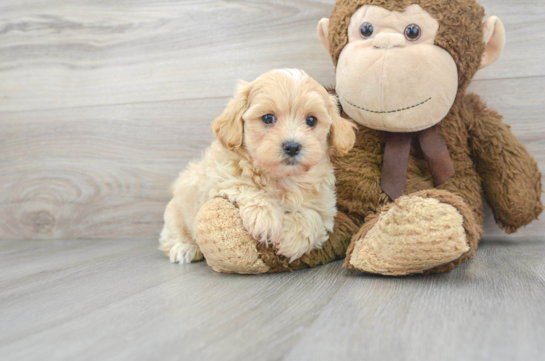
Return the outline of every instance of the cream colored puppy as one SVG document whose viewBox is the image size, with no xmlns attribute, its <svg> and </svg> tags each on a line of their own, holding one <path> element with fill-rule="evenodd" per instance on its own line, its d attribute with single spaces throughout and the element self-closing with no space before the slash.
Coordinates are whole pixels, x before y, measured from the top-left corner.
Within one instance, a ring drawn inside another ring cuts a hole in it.
<svg viewBox="0 0 545 361">
<path fill-rule="evenodd" d="M 242 82 L 236 94 L 223 113 L 212 124 L 212 129 L 217 139 L 205 152 L 202 160 L 189 164 L 188 169 L 180 175 L 173 187 L 174 197 L 168 205 L 164 216 L 165 224 L 160 237 L 160 248 L 173 262 L 186 263 L 201 260 L 203 256 L 196 242 L 195 221 L 198 212 L 205 203 L 215 197 L 223 197 L 238 206 L 243 223 L 249 234 L 259 241 L 276 246 L 279 253 L 293 261 L 311 250 L 322 247 L 333 229 L 336 205 L 334 170 L 328 158 L 333 147 L 341 154 L 348 152 L 355 143 L 354 125 L 340 116 L 336 98 L 328 93 L 323 87 L 301 70 L 285 69 L 268 72 L 251 83 Z"/>
</svg>

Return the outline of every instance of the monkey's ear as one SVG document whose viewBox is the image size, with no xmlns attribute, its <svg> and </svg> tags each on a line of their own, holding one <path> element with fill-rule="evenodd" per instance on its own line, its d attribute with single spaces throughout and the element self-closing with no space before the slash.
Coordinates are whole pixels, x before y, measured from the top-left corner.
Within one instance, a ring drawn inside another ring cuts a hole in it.
<svg viewBox="0 0 545 361">
<path fill-rule="evenodd" d="M 243 138 L 244 126 L 242 117 L 247 107 L 248 97 L 251 87 L 251 83 L 243 82 L 239 82 L 238 90 L 234 97 L 229 103 L 223 113 L 213 121 L 211 127 L 214 134 L 223 146 L 228 149 L 233 150 L 239 149 L 243 142 Z"/>
<path fill-rule="evenodd" d="M 480 67 L 479 69 L 485 68 L 495 62 L 500 56 L 504 48 L 505 44 L 505 29 L 500 19 L 495 16 L 492 16 L 484 22 L 483 27 L 483 39 L 485 44 L 485 48 Z"/>
<path fill-rule="evenodd" d="M 333 122 L 332 123 L 329 138 L 330 142 L 340 155 L 344 155 L 352 149 L 355 143 L 356 138 L 355 131 L 357 130 L 357 126 L 352 122 L 346 119 L 341 116 L 337 104 L 337 99 L 335 96 L 331 96 L 332 104 L 329 111 Z"/>
<path fill-rule="evenodd" d="M 330 53 L 330 45 L 328 37 L 329 35 L 329 19 L 327 18 L 323 18 L 318 22 L 317 32 L 321 42 L 327 52 Z"/>
</svg>

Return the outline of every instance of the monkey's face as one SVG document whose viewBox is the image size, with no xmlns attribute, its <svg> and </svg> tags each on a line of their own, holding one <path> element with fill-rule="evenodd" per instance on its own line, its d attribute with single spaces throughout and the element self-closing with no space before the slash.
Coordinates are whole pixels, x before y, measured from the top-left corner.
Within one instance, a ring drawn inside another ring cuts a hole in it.
<svg viewBox="0 0 545 361">
<path fill-rule="evenodd" d="M 458 74 L 455 62 L 449 53 L 434 44 L 436 35 L 440 24 L 418 5 L 412 5 L 406 8 L 404 12 L 390 11 L 377 6 L 365 5 L 352 15 L 348 31 L 349 41 L 340 54 L 337 69 L 337 81 L 336 90 L 344 110 L 356 122 L 373 129 L 394 132 L 410 132 L 423 130 L 440 122 L 448 113 L 456 97 L 458 86 Z"/>
</svg>

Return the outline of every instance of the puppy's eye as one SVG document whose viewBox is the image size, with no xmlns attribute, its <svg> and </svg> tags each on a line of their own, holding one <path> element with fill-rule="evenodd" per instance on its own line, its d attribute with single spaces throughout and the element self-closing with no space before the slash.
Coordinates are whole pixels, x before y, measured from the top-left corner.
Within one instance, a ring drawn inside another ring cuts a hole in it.
<svg viewBox="0 0 545 361">
<path fill-rule="evenodd" d="M 315 127 L 317 125 L 318 119 L 313 116 L 309 116 L 306 120 L 306 124 L 310 127 Z"/>
<path fill-rule="evenodd" d="M 363 38 L 368 38 L 372 36 L 374 32 L 374 28 L 372 24 L 368 22 L 364 22 L 366 23 L 363 23 L 360 29 L 361 34 Z"/>
<path fill-rule="evenodd" d="M 412 25 L 407 26 L 405 30 L 405 36 L 408 40 L 413 41 L 415 41 L 419 39 L 421 35 L 421 30 L 419 26 L 415 24 L 410 24 Z"/>
<path fill-rule="evenodd" d="M 266 125 L 271 125 L 275 123 L 276 123 L 277 120 L 275 116 L 271 114 L 266 114 L 268 115 L 264 115 L 262 118 L 263 123 L 268 124 Z"/>
</svg>

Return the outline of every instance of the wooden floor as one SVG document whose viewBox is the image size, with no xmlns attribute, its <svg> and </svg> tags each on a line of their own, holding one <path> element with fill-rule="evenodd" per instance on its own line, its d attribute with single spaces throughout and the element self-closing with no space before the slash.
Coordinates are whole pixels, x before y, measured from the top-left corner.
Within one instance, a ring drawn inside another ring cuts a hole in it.
<svg viewBox="0 0 545 361">
<path fill-rule="evenodd" d="M 170 264 L 156 249 L 164 208 L 170 197 L 168 186 L 191 159 L 199 155 L 211 140 L 210 122 L 221 113 L 238 79 L 251 80 L 271 68 L 300 67 L 323 84 L 334 84 L 334 68 L 314 33 L 318 20 L 330 13 L 335 0 L 19 0 L 0 2 L 0 360 L 372 360 L 524 360 L 545 360 L 545 217 L 512 236 L 504 236 L 489 215 L 485 219 L 485 236 L 476 258 L 449 274 L 399 279 L 364 275 L 343 270 L 339 262 L 315 269 L 286 274 L 256 276 L 218 275 L 203 263 L 182 266 Z M 545 1 L 481 0 L 489 15 L 499 15 L 507 31 L 507 45 L 501 60 L 478 73 L 470 88 L 501 113 L 545 171 Z"/>
<path fill-rule="evenodd" d="M 168 263 L 152 241 L 4 241 L 0 243 L 0 360 L 375 360 L 544 360 L 545 351 L 545 243 L 541 241 L 484 241 L 477 253 L 477 257 L 454 272 L 426 277 L 392 278 L 364 275 L 343 269 L 340 262 L 313 269 L 286 274 L 251 276 L 217 274 L 204 263 L 180 266 Z"/>
</svg>

